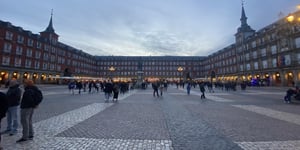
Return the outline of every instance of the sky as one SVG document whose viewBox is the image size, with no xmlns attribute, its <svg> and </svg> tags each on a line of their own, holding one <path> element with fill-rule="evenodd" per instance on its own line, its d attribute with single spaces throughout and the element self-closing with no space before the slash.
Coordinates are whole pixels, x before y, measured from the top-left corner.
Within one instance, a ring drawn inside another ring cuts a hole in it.
<svg viewBox="0 0 300 150">
<path fill-rule="evenodd" d="M 16 26 L 22 27 L 24 30 L 28 30 L 35 34 L 45 30 L 49 23 L 51 12 L 53 8 L 53 26 L 56 32 L 59 36 L 59 41 L 70 46 L 83 51 L 92 55 L 105 56 L 206 56 L 218 51 L 234 43 L 235 39 L 234 35 L 240 25 L 242 0 L 0 0 L 0 20 L 9 22 Z M 296 6 L 300 4 L 300 0 L 244 0 L 244 7 L 248 20 L 248 24 L 256 31 L 276 21 L 281 17 L 298 10 Z"/>
</svg>

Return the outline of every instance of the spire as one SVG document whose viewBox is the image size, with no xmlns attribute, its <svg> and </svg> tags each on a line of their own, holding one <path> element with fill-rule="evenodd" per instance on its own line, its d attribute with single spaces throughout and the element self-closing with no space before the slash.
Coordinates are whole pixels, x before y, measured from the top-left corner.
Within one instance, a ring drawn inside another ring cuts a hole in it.
<svg viewBox="0 0 300 150">
<path fill-rule="evenodd" d="M 51 12 L 51 16 L 50 21 L 48 26 L 44 32 L 48 32 L 55 33 L 52 22 L 53 10 L 52 8 Z"/>
<path fill-rule="evenodd" d="M 241 21 L 241 26 L 244 27 L 242 26 L 247 26 L 247 18 L 245 14 L 244 5 L 243 1 L 244 2 L 243 0 L 242 5 L 242 13 L 240 21 Z"/>
<path fill-rule="evenodd" d="M 254 30 L 247 24 L 247 19 L 246 14 L 244 8 L 244 0 L 242 0 L 242 9 L 240 21 L 241 21 L 241 25 L 238 29 L 238 32 L 247 32 L 251 31 L 250 32 Z"/>
</svg>

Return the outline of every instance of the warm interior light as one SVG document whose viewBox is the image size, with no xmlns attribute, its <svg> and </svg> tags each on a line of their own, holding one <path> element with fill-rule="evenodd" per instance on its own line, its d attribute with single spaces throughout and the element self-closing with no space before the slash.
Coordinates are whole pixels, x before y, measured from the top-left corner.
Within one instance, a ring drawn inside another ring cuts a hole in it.
<svg viewBox="0 0 300 150">
<path fill-rule="evenodd" d="M 287 74 L 290 76 L 292 76 L 292 73 L 290 72 Z"/>
<path fill-rule="evenodd" d="M 296 18 L 292 15 L 290 15 L 286 18 L 288 22 L 293 22 L 295 19 Z"/>
<path fill-rule="evenodd" d="M 278 73 L 276 73 L 276 76 L 279 77 L 281 75 Z"/>
<path fill-rule="evenodd" d="M 268 78 L 269 76 L 269 74 L 264 75 Z"/>
</svg>

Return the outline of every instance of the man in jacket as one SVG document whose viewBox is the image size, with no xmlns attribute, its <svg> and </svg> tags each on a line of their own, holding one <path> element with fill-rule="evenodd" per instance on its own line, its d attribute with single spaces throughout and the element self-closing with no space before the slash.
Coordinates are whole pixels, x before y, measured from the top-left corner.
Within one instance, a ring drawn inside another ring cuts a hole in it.
<svg viewBox="0 0 300 150">
<path fill-rule="evenodd" d="M 11 136 L 17 133 L 18 125 L 18 108 L 20 104 L 21 94 L 21 90 L 19 87 L 19 85 L 15 79 L 12 79 L 9 83 L 9 88 L 6 95 L 7 95 L 8 102 L 7 119 L 7 130 L 3 132 L 5 133 L 9 133 Z"/>
<path fill-rule="evenodd" d="M 6 94 L 5 94 L 1 92 L 0 93 L 0 131 L 1 129 L 1 122 L 2 118 L 6 117 L 5 116 L 7 111 L 8 105 Z M 4 149 L 1 147 L 1 133 L 0 135 L 0 150 Z"/>
<path fill-rule="evenodd" d="M 32 115 L 33 117 L 34 110 L 38 105 L 39 104 L 35 103 L 35 98 L 36 94 L 35 94 L 38 90 L 38 89 L 34 84 L 32 80 L 26 80 L 24 83 L 25 91 L 24 91 L 20 106 L 21 110 L 21 122 L 23 130 L 22 131 L 22 138 L 16 141 L 18 143 L 33 139 L 34 135 L 32 120 Z"/>
</svg>

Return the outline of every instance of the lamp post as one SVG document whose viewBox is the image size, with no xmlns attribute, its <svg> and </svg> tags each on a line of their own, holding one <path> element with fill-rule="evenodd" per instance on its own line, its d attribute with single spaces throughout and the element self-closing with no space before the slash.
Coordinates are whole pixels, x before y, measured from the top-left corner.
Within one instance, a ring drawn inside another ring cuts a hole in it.
<svg viewBox="0 0 300 150">
<path fill-rule="evenodd" d="M 181 84 L 181 78 L 183 70 L 184 70 L 183 67 L 179 66 L 177 69 L 178 73 L 179 71 L 179 77 L 180 75 L 179 80 L 179 84 L 181 87 L 182 82 Z"/>
<path fill-rule="evenodd" d="M 112 81 L 113 79 L 113 72 L 117 69 L 113 66 L 111 66 L 111 68 L 110 66 L 108 70 L 110 71 L 110 77 Z"/>
</svg>

